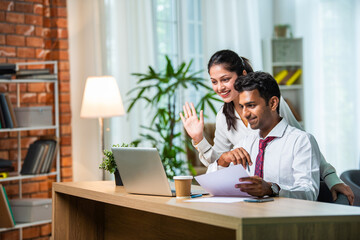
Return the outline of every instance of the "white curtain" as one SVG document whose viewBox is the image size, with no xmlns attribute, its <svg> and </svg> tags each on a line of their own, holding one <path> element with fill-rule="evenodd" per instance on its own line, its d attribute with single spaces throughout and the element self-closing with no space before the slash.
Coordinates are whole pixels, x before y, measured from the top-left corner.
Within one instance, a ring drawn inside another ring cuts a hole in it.
<svg viewBox="0 0 360 240">
<path fill-rule="evenodd" d="M 203 0 L 203 21 L 204 25 L 203 29 L 204 33 L 203 43 L 204 49 L 204 59 L 206 64 L 212 54 L 219 50 L 226 49 L 230 49 L 236 52 L 241 56 L 249 58 L 253 65 L 254 69 L 262 69 L 262 63 L 261 42 L 259 16 L 258 1 L 256 0 Z"/>
<path fill-rule="evenodd" d="M 129 107 L 130 96 L 127 93 L 136 86 L 137 78 L 131 75 L 131 73 L 147 73 L 149 65 L 154 66 L 155 61 L 153 35 L 154 34 L 151 1 L 147 0 L 105 0 L 102 21 L 107 24 L 104 26 L 105 32 L 103 39 L 105 66 L 105 72 L 115 77 L 118 82 L 125 109 Z M 148 125 L 149 120 L 147 117 L 147 113 L 144 109 L 145 102 L 138 103 L 130 113 L 124 116 L 111 118 L 110 121 L 105 121 L 105 144 L 106 148 L 110 148 L 114 144 L 129 143 L 138 138 L 141 131 L 140 125 Z"/>
<path fill-rule="evenodd" d="M 359 121 L 360 117 L 360 102 L 359 97 L 360 83 L 360 54 L 359 50 L 360 18 L 360 2 L 355 0 L 296 0 L 296 34 L 304 37 L 304 65 L 305 109 L 306 113 L 305 122 L 307 131 L 314 134 L 326 159 L 336 168 L 339 174 L 346 170 L 359 168 L 359 161 L 360 141 L 358 137 L 360 133 Z"/>
</svg>

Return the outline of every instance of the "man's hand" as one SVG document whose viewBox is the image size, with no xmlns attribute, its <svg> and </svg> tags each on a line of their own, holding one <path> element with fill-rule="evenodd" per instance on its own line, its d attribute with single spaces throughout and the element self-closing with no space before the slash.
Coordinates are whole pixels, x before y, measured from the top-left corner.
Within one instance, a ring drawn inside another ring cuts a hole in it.
<svg viewBox="0 0 360 240">
<path fill-rule="evenodd" d="M 266 195 L 270 195 L 273 193 L 271 189 L 271 183 L 268 183 L 258 176 L 251 176 L 253 177 L 249 177 L 241 178 L 238 180 L 241 182 L 251 182 L 249 183 L 240 183 L 235 185 L 235 188 L 239 188 L 240 190 L 249 194 L 253 196 L 260 197 L 262 197 Z"/>
<path fill-rule="evenodd" d="M 186 103 L 183 107 L 184 115 L 180 112 L 180 116 L 183 123 L 185 129 L 189 135 L 197 145 L 203 138 L 204 120 L 203 113 L 202 109 L 200 112 L 200 116 L 199 120 L 195 109 L 193 103 L 191 103 L 191 107 L 187 101 Z"/>
<path fill-rule="evenodd" d="M 233 162 L 234 165 L 240 164 L 246 169 L 247 162 L 250 165 L 252 165 L 252 160 L 251 162 L 250 156 L 245 149 L 241 148 L 237 148 L 233 150 L 222 154 L 218 160 L 218 165 L 225 167 L 228 167 L 231 162 Z"/>
<path fill-rule="evenodd" d="M 341 183 L 334 185 L 331 189 L 331 191 L 334 202 L 337 198 L 337 193 L 341 193 L 345 195 L 348 198 L 350 205 L 353 205 L 354 201 L 354 194 L 349 186 L 343 183 Z"/>
</svg>

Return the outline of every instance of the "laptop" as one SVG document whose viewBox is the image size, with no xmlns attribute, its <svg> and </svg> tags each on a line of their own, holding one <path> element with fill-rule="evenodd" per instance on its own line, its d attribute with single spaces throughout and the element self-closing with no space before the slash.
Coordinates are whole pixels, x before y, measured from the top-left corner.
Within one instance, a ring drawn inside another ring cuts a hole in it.
<svg viewBox="0 0 360 240">
<path fill-rule="evenodd" d="M 128 193 L 163 196 L 176 196 L 174 182 L 169 182 L 157 149 L 155 148 L 127 147 L 111 147 L 112 151 L 125 189 Z M 199 186 L 192 186 L 192 194 L 208 194 Z"/>
</svg>

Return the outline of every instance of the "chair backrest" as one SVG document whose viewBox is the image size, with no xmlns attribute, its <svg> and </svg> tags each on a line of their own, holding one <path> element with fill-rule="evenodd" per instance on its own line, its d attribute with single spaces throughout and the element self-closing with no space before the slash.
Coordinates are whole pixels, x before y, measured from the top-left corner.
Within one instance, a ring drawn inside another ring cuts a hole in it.
<svg viewBox="0 0 360 240">
<path fill-rule="evenodd" d="M 340 179 L 349 186 L 352 190 L 355 196 L 354 202 L 354 206 L 360 206 L 360 170 L 349 170 L 344 172 L 340 175 Z"/>
<path fill-rule="evenodd" d="M 338 193 L 336 202 L 335 200 L 334 202 L 332 196 L 331 192 L 324 181 L 320 181 L 320 186 L 319 195 L 317 201 L 322 202 L 333 203 L 338 204 L 349 205 L 349 202 L 347 198 L 344 194 Z"/>
</svg>

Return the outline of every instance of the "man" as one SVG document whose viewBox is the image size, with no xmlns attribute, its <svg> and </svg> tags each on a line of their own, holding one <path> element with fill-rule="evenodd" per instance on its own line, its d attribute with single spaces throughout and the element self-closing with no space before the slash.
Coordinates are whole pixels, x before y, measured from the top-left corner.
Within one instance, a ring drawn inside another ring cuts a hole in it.
<svg viewBox="0 0 360 240">
<path fill-rule="evenodd" d="M 235 84 L 235 89 L 240 92 L 239 103 L 242 113 L 242 117 L 246 118 L 252 129 L 259 129 L 258 133 L 247 136 L 240 144 L 245 154 L 249 154 L 250 159 L 256 164 L 251 164 L 250 171 L 251 177 L 240 179 L 240 183 L 235 186 L 244 192 L 246 192 L 253 196 L 262 197 L 266 195 L 287 197 L 304 199 L 309 200 L 316 200 L 319 192 L 319 180 L 320 178 L 319 167 L 321 155 L 316 141 L 312 135 L 290 126 L 286 121 L 279 116 L 279 108 L 280 90 L 274 78 L 269 74 L 262 72 L 253 72 L 239 78 Z"/>
</svg>

